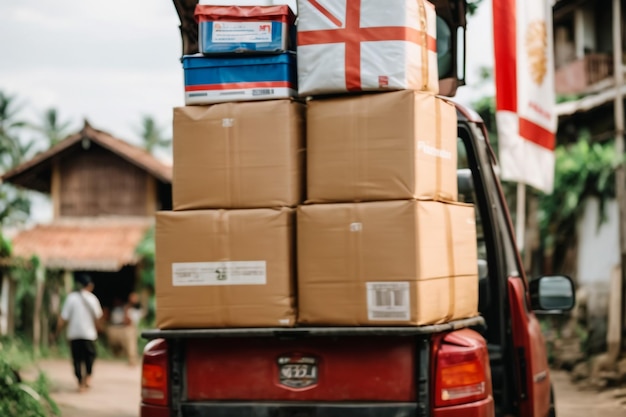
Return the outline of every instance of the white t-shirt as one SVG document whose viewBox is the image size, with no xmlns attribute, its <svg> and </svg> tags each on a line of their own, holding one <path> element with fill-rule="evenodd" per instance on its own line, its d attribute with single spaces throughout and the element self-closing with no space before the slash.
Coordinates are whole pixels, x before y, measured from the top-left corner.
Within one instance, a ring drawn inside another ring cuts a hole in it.
<svg viewBox="0 0 626 417">
<path fill-rule="evenodd" d="M 99 319 L 103 315 L 100 303 L 95 295 L 90 292 L 82 289 L 80 292 L 75 291 L 70 293 L 66 299 L 61 312 L 61 316 L 67 323 L 67 338 L 70 340 L 82 339 L 87 340 L 97 340 L 97 332 L 94 321 L 94 316 Z"/>
</svg>

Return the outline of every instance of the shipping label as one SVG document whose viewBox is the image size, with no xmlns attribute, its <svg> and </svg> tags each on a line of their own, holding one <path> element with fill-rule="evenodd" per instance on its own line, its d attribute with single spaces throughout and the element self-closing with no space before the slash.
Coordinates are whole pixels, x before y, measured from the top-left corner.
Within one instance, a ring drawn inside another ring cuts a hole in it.
<svg viewBox="0 0 626 417">
<path fill-rule="evenodd" d="M 273 22 L 270 21 L 266 22 L 217 22 L 213 23 L 212 34 L 212 42 L 217 43 L 261 43 L 272 42 L 272 28 Z"/>
<path fill-rule="evenodd" d="M 366 282 L 367 290 L 367 298 L 368 320 L 373 321 L 410 321 L 410 286 L 408 282 Z"/>
<path fill-rule="evenodd" d="M 173 286 L 211 286 L 234 285 L 265 285 L 267 280 L 266 275 L 266 261 L 233 261 L 229 262 L 208 262 L 172 263 L 172 282 Z"/>
</svg>

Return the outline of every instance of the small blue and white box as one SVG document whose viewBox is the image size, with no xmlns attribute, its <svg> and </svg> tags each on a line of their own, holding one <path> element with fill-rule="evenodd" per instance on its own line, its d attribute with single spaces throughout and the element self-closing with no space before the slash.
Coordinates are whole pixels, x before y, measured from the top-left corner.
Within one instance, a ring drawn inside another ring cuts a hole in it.
<svg viewBox="0 0 626 417">
<path fill-rule="evenodd" d="M 287 5 L 271 6 L 221 6 L 197 5 L 195 11 L 195 18 L 199 25 L 198 29 L 199 39 L 199 51 L 205 55 L 235 53 L 278 53 L 296 50 L 296 40 L 295 15 Z"/>
<path fill-rule="evenodd" d="M 201 54 L 187 55 L 182 58 L 184 72 L 185 94 L 185 105 L 196 105 L 226 102 L 277 99 L 293 97 L 297 96 L 297 68 L 296 57 L 294 53 L 284 53 L 276 55 L 244 56 L 230 57 L 208 57 Z"/>
</svg>

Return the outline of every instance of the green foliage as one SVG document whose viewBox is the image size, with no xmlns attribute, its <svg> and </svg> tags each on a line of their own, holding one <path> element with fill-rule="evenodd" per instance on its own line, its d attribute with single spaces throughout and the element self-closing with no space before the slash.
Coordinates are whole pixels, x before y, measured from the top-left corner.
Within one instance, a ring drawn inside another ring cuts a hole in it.
<svg viewBox="0 0 626 417">
<path fill-rule="evenodd" d="M 600 202 L 601 213 L 604 213 L 604 207 L 608 199 L 615 197 L 615 181 L 614 172 L 620 161 L 615 152 L 613 142 L 608 142 L 603 144 L 596 142 L 592 143 L 587 135 L 582 135 L 576 143 L 566 146 L 562 145 L 557 147 L 555 151 L 555 181 L 554 192 L 549 195 L 541 195 L 539 201 L 539 221 L 542 240 L 545 248 L 549 250 L 557 248 L 566 248 L 568 243 L 576 233 L 576 225 L 584 209 L 583 201 L 590 197 L 597 197 Z"/>
<path fill-rule="evenodd" d="M 29 351 L 20 344 L 9 344 L 0 342 L 0 416 L 40 417 L 60 416 L 60 410 L 50 396 L 49 391 L 49 379 L 41 372 L 35 381 L 31 383 L 22 381 L 18 371 L 27 365 L 32 363 L 32 356 L 27 357 Z"/>
<path fill-rule="evenodd" d="M 472 103 L 473 109 L 480 115 L 484 122 L 486 126 L 491 138 L 492 134 L 497 134 L 496 123 L 496 104 L 495 99 L 492 95 L 487 97 L 484 97 Z"/>
<path fill-rule="evenodd" d="M 8 226 L 9 225 L 21 224 L 27 220 L 30 214 L 31 202 L 26 193 L 9 184 L 0 184 L 0 225 Z"/>
<path fill-rule="evenodd" d="M 164 137 L 163 130 L 152 116 L 144 115 L 142 117 L 140 127 L 136 130 L 142 142 L 143 147 L 147 152 L 153 153 L 158 149 L 169 149 L 173 139 Z"/>
<path fill-rule="evenodd" d="M 471 15 L 475 14 L 477 10 L 478 7 L 483 0 L 468 0 L 467 2 L 467 6 L 468 14 Z"/>
<path fill-rule="evenodd" d="M 16 329 L 25 335 L 32 335 L 33 315 L 36 293 L 36 279 L 35 272 L 39 261 L 35 256 L 26 263 L 20 264 L 11 268 L 8 275 L 17 283 L 15 307 L 15 323 Z"/>
<path fill-rule="evenodd" d="M 140 273 L 140 283 L 142 287 L 154 288 L 155 276 L 154 267 L 155 269 L 155 230 L 152 226 L 146 233 L 142 240 L 139 244 L 135 251 L 137 255 L 141 258 Z"/>
<path fill-rule="evenodd" d="M 571 95 L 557 95 L 556 98 L 556 103 L 558 104 L 566 102 L 575 101 L 580 99 L 584 97 L 583 95 L 577 94 L 579 95 L 573 94 L 569 94 Z"/>
<path fill-rule="evenodd" d="M 43 112 L 40 123 L 31 126 L 34 130 L 40 133 L 47 141 L 48 147 L 52 147 L 68 136 L 72 122 L 69 120 L 62 121 L 57 110 L 53 108 L 49 108 Z"/>
<path fill-rule="evenodd" d="M 5 237 L 0 230 L 0 258 L 4 258 L 10 256 L 12 252 L 12 247 L 11 243 L 8 238 Z"/>
<path fill-rule="evenodd" d="M 155 278 L 155 230 L 152 226 L 146 233 L 146 234 L 136 249 L 136 253 L 141 259 L 140 264 L 138 265 L 140 273 L 140 286 L 152 294 L 150 298 L 146 316 L 144 318 L 144 322 L 151 323 L 154 321 L 156 307 L 154 298 Z"/>
<path fill-rule="evenodd" d="M 25 142 L 22 137 L 21 132 L 27 123 L 19 118 L 20 108 L 16 103 L 15 96 L 9 96 L 0 90 L 0 173 L 9 170 L 29 158 L 32 154 L 34 146 L 34 141 Z M 30 212 L 30 203 L 24 191 L 7 184 L 0 184 L 0 225 L 14 224 L 25 220 Z"/>
</svg>

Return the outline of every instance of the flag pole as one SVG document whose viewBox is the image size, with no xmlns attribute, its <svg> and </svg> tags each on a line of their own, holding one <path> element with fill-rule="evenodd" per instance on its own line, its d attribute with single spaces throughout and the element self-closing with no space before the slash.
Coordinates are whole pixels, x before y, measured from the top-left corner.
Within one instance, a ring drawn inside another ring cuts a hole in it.
<svg viewBox="0 0 626 417">
<path fill-rule="evenodd" d="M 520 251 L 521 253 L 524 249 L 525 235 L 526 213 L 526 185 L 521 182 L 517 184 L 516 212 L 516 240 L 519 252 Z"/>
<path fill-rule="evenodd" d="M 624 164 L 624 131 L 625 127 L 623 97 L 622 89 L 624 85 L 623 49 L 622 38 L 622 6 L 620 0 L 613 0 L 612 9 L 613 51 L 615 90 L 614 112 L 615 130 L 615 150 L 620 162 L 615 173 L 616 194 L 619 216 L 619 246 L 621 279 L 616 279 L 612 284 L 611 292 L 618 294 L 619 304 L 610 308 L 608 320 L 609 322 L 607 334 L 608 354 L 612 365 L 614 365 L 619 357 L 622 345 L 622 336 L 626 326 L 626 174 Z"/>
</svg>

